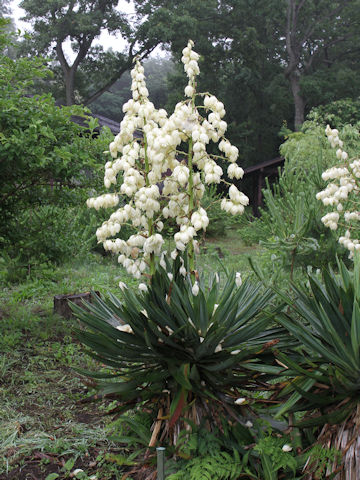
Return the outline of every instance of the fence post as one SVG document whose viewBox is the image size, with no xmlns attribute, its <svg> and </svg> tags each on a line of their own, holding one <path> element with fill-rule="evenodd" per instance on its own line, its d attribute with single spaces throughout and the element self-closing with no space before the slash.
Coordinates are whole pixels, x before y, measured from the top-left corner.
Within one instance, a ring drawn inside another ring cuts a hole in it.
<svg viewBox="0 0 360 480">
<path fill-rule="evenodd" d="M 158 477 L 157 475 L 157 480 L 165 480 L 165 447 L 158 447 L 156 448 L 157 452 L 157 471 Z"/>
</svg>

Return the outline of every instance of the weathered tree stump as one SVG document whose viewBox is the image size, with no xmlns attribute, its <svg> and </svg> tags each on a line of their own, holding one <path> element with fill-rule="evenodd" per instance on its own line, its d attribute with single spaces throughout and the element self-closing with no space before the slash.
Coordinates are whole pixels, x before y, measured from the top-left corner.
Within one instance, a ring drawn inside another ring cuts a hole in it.
<svg viewBox="0 0 360 480">
<path fill-rule="evenodd" d="M 90 303 L 92 303 L 92 296 L 90 292 L 86 292 L 84 293 L 76 294 L 54 295 L 54 305 L 53 312 L 65 318 L 69 319 L 74 316 L 71 308 L 68 302 L 72 302 L 83 308 L 86 308 L 83 303 L 83 301 Z M 100 292 L 94 292 L 99 296 L 100 296 Z"/>
</svg>

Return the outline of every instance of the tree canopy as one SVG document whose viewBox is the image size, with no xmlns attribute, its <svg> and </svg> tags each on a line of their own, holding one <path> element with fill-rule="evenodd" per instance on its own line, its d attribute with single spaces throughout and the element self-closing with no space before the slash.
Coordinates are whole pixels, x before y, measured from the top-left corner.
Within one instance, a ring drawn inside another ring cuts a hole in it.
<svg viewBox="0 0 360 480">
<path fill-rule="evenodd" d="M 154 104 L 156 108 L 161 108 L 165 106 L 167 102 L 169 91 L 167 76 L 174 71 L 174 62 L 168 57 L 150 57 L 143 62 L 145 73 L 147 87 L 149 91 L 149 98 Z M 131 78 L 129 72 L 125 72 L 120 79 L 116 81 L 112 87 L 91 104 L 91 108 L 92 112 L 97 113 L 115 120 L 121 121 L 124 115 L 122 109 L 123 104 L 129 100 L 131 96 Z"/>
<path fill-rule="evenodd" d="M 357 59 L 360 49 L 360 37 L 359 33 L 360 19 L 360 2 L 356 0 L 344 0 L 329 2 L 322 0 L 287 0 L 286 11 L 286 17 L 279 18 L 280 32 L 284 32 L 286 51 L 286 66 L 284 71 L 285 77 L 289 80 L 293 97 L 295 109 L 294 125 L 297 130 L 303 123 L 308 100 L 316 95 L 320 98 L 330 94 L 326 100 L 334 100 L 331 96 L 331 90 L 335 91 L 338 86 L 340 69 L 346 75 L 345 70 L 356 68 Z"/>
<path fill-rule="evenodd" d="M 134 13 L 130 15 L 118 10 L 118 0 L 63 0 L 59 2 L 23 0 L 21 5 L 27 12 L 26 18 L 32 22 L 34 33 L 28 44 L 28 52 L 45 54 L 52 58 L 58 100 L 70 104 L 76 103 L 91 104 L 102 113 L 120 120 L 122 103 L 128 99 L 121 89 L 127 79 L 119 80 L 130 67 L 135 56 L 146 57 L 159 44 L 177 58 L 189 38 L 193 39 L 202 57 L 200 91 L 212 91 L 224 100 L 227 107 L 228 137 L 240 146 L 242 163 L 252 164 L 275 156 L 281 140 L 279 134 L 283 126 L 294 130 L 300 127 L 311 108 L 345 98 L 355 99 L 360 96 L 358 52 L 360 48 L 360 0 L 340 0 L 329 4 L 324 0 L 199 0 L 133 0 Z M 107 51 L 94 43 L 103 30 L 120 33 L 126 44 L 123 52 Z M 179 93 L 182 66 L 178 66 L 176 73 L 171 73 L 168 85 L 169 96 L 159 88 L 157 101 L 171 107 Z M 64 46 L 67 41 L 71 42 L 75 58 L 72 63 L 66 58 Z M 58 87 L 58 78 L 64 78 L 66 96 Z"/>
<path fill-rule="evenodd" d="M 280 141 L 278 134 L 283 124 L 297 130 L 312 107 L 344 98 L 357 98 L 360 94 L 359 82 L 355 81 L 359 73 L 358 53 L 360 48 L 359 21 L 360 9 L 358 0 L 332 2 L 305 0 L 270 0 L 266 2 L 258 0 L 202 0 L 195 3 L 184 0 L 167 6 L 175 9 L 184 33 L 191 35 L 204 59 L 202 67 L 201 90 L 212 90 L 222 98 L 227 106 L 229 133 L 233 141 L 242 147 L 241 151 L 250 163 L 263 160 L 275 155 Z M 177 56 L 182 47 L 178 38 L 172 41 L 171 48 Z M 156 8 L 156 2 L 137 0 L 143 8 Z M 178 82 L 175 78 L 171 86 L 176 90 Z"/>
<path fill-rule="evenodd" d="M 93 173 L 102 160 L 104 150 L 109 142 L 109 137 L 100 136 L 96 139 L 91 138 L 91 131 L 95 123 L 90 121 L 88 130 L 72 122 L 72 114 L 86 118 L 86 113 L 82 107 L 76 106 L 59 108 L 50 95 L 30 95 L 29 91 L 35 78 L 43 78 L 50 73 L 45 69 L 41 58 L 28 58 L 12 59 L 3 53 L 9 42 L 9 35 L 2 34 L 0 29 L 0 171 L 0 241 L 14 245 L 18 241 L 23 241 L 27 233 L 19 229 L 19 219 L 26 211 L 30 211 L 35 215 L 37 208 L 52 205 L 58 208 L 65 205 L 84 203 L 83 195 L 87 196 L 86 189 L 96 185 L 97 175 L 89 175 L 90 169 Z M 27 230 L 31 222 L 27 221 Z M 27 246 L 29 251 L 31 240 Z M 44 233 L 47 228 L 43 225 Z"/>
<path fill-rule="evenodd" d="M 118 0 L 94 0 L 90 1 L 80 0 L 75 1 L 71 0 L 56 2 L 49 0 L 41 2 L 34 0 L 23 0 L 20 5 L 26 12 L 24 19 L 32 24 L 33 32 L 31 40 L 27 43 L 27 52 L 46 55 L 57 60 L 61 67 L 65 89 L 66 104 L 82 103 L 87 104 L 92 102 L 112 85 L 125 71 L 129 70 L 135 57 L 145 58 L 156 46 L 161 38 L 153 18 L 146 18 L 138 15 L 132 16 L 117 10 Z M 94 45 L 94 41 L 105 29 L 110 33 L 119 33 L 127 45 L 123 52 L 116 52 L 110 49 L 105 52 L 102 46 Z M 77 75 L 80 68 L 87 77 L 87 84 L 85 90 L 79 91 Z M 74 61 L 69 60 L 64 49 L 65 42 L 70 42 L 74 55 Z"/>
</svg>

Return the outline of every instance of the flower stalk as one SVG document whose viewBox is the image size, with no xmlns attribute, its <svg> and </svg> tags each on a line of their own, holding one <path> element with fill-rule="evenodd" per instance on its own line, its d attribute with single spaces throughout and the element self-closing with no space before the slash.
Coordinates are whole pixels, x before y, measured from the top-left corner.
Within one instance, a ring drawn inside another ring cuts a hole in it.
<svg viewBox="0 0 360 480">
<path fill-rule="evenodd" d="M 323 191 L 317 193 L 316 198 L 322 201 L 324 205 L 333 207 L 333 211 L 322 217 L 321 220 L 326 226 L 332 230 L 337 230 L 339 226 L 343 229 L 343 235 L 339 235 L 339 243 L 343 245 L 349 252 L 349 258 L 353 258 L 355 252 L 360 250 L 360 242 L 358 238 L 359 234 L 359 225 L 360 217 L 358 197 L 360 190 L 359 184 L 360 172 L 360 158 L 350 159 L 348 154 L 343 147 L 343 142 L 339 137 L 339 133 L 337 129 L 332 129 L 327 125 L 325 132 L 332 148 L 336 149 L 337 164 L 323 172 L 322 177 L 323 181 L 330 181 Z M 342 217 L 344 221 L 339 221 Z"/>
<path fill-rule="evenodd" d="M 174 236 L 176 252 L 186 252 L 189 258 L 189 266 L 193 285 L 196 279 L 195 253 L 198 233 L 206 230 L 209 220 L 206 211 L 200 206 L 206 185 L 219 184 L 222 180 L 223 170 L 215 161 L 220 158 L 229 162 L 227 172 L 229 179 L 242 178 L 243 170 L 237 163 L 239 151 L 225 137 L 227 125 L 223 118 L 225 114 L 224 105 L 213 95 L 196 93 L 196 78 L 200 71 L 198 63 L 199 56 L 193 49 L 194 43 L 190 40 L 184 49 L 182 60 L 188 83 L 184 90 L 186 99 L 178 103 L 170 117 L 164 109 L 157 111 L 148 98 L 143 68 L 137 60 L 131 73 L 132 81 L 132 98 L 122 107 L 125 114 L 118 134 L 110 145 L 109 150 L 112 160 L 106 163 L 104 183 L 105 187 L 117 186 L 117 176 L 122 171 L 123 181 L 116 193 L 109 193 L 87 200 L 88 207 L 101 208 L 112 208 L 118 206 L 122 195 L 128 203 L 116 210 L 96 232 L 98 240 L 106 250 L 118 255 L 118 261 L 130 274 L 139 279 L 150 269 L 150 276 L 155 273 L 156 263 L 160 262 L 164 240 L 161 232 L 168 219 L 173 218 L 179 228 Z M 223 198 L 221 208 L 233 215 L 242 214 L 249 199 L 231 183 L 228 199 Z M 119 237 L 122 226 L 130 223 L 138 232 L 125 240 Z M 217 143 L 221 155 L 213 155 L 207 152 L 207 145 L 211 142 Z M 181 162 L 181 143 L 187 143 L 187 163 Z M 204 104 L 196 106 L 196 94 Z M 142 131 L 142 140 L 137 134 Z"/>
</svg>

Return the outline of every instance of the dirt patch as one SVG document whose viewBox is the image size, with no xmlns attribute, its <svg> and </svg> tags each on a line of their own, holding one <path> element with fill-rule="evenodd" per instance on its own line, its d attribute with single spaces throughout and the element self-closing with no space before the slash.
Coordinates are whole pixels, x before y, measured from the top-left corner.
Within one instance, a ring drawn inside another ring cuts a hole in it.
<svg viewBox="0 0 360 480">
<path fill-rule="evenodd" d="M 80 413 L 76 415 L 76 421 L 79 423 L 91 424 L 97 422 L 98 420 L 98 415 L 91 414 L 87 413 Z"/>
<path fill-rule="evenodd" d="M 61 456 L 52 454 L 48 454 L 41 452 L 34 452 L 31 457 L 24 458 L 24 464 L 10 471 L 6 474 L 0 475 L 0 480 L 45 480 L 50 473 L 56 473 L 59 475 L 58 480 L 69 478 L 69 474 L 65 474 L 64 467 L 67 459 Z M 93 450 L 93 451 L 81 458 L 77 459 L 72 469 L 82 469 L 89 474 L 96 474 L 96 458 L 98 454 L 98 450 Z"/>
</svg>

